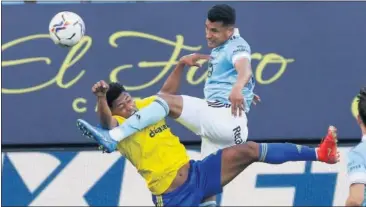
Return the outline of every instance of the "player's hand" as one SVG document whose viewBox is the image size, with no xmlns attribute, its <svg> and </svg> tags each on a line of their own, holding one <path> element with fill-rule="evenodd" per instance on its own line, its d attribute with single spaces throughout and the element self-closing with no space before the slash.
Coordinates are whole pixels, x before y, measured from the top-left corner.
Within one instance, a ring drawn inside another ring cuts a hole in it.
<svg viewBox="0 0 366 207">
<path fill-rule="evenodd" d="M 92 91 L 97 97 L 101 97 L 106 96 L 107 91 L 109 90 L 109 85 L 104 81 L 102 80 L 94 84 L 92 88 Z"/>
<path fill-rule="evenodd" d="M 261 102 L 261 99 L 259 95 L 255 94 L 254 93 L 253 102 L 254 106 L 255 105 Z"/>
<path fill-rule="evenodd" d="M 239 113 L 239 117 L 241 117 L 245 107 L 244 101 L 244 97 L 243 97 L 241 88 L 239 87 L 234 86 L 230 94 L 229 99 L 231 103 L 231 108 L 232 114 L 235 118 Z"/>
<path fill-rule="evenodd" d="M 209 60 L 210 56 L 208 55 L 196 53 L 192 53 L 194 54 L 187 55 L 180 58 L 179 63 L 182 64 L 186 65 L 191 66 L 201 67 L 202 66 L 198 61 L 203 59 L 205 60 Z"/>
</svg>

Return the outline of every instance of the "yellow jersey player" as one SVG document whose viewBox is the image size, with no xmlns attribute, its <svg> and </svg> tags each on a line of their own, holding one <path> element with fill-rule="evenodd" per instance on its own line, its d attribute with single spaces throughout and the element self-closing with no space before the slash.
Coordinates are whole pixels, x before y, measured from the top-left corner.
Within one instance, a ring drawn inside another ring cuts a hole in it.
<svg viewBox="0 0 366 207">
<path fill-rule="evenodd" d="M 189 159 L 185 147 L 180 142 L 178 137 L 173 134 L 164 119 L 155 124 L 131 136 L 132 138 L 119 142 L 117 149 L 123 155 L 134 165 L 145 180 L 151 192 L 158 195 L 164 193 L 173 184 L 173 186 L 180 183 L 181 178 L 176 178 L 177 175 L 186 173 L 177 173 L 182 167 L 182 171 L 187 170 Z M 105 127 L 112 128 L 118 124 L 122 124 L 125 120 L 126 114 L 134 113 L 135 109 L 140 109 L 148 105 L 155 100 L 154 96 L 139 100 L 133 101 L 130 95 L 122 92 L 120 96 L 114 100 L 113 96 L 108 102 L 112 109 L 118 109 L 113 111 L 114 115 L 110 122 L 102 122 Z M 117 84 L 112 85 L 112 89 L 115 89 L 116 94 L 120 93 L 119 89 L 123 90 L 121 86 Z M 114 103 L 115 107 L 111 107 Z"/>
<path fill-rule="evenodd" d="M 148 187 L 152 194 L 152 200 L 156 206 L 202 206 L 202 201 L 221 192 L 223 187 L 230 182 L 247 167 L 254 162 L 262 162 L 274 164 L 278 164 L 290 161 L 320 161 L 332 164 L 338 162 L 335 128 L 331 126 L 322 144 L 317 149 L 285 143 L 275 143 L 271 144 L 248 142 L 218 150 L 201 161 L 189 160 L 185 147 L 179 142 L 179 138 L 171 132 L 163 118 L 169 114 L 172 118 L 179 108 L 175 108 L 161 97 L 156 96 L 134 101 L 121 84 L 116 83 L 106 84 L 103 80 L 94 85 L 92 89 L 98 100 L 98 111 L 101 127 L 95 127 L 83 120 L 77 120 L 77 125 L 84 135 L 95 140 L 109 152 L 117 149 L 135 166 L 140 174 L 146 181 Z M 126 138 L 119 128 L 123 126 L 133 132 Z M 204 207 L 213 204 L 204 203 Z M 162 91 L 166 90 L 163 85 Z M 140 128 L 141 123 L 144 127 Z"/>
</svg>

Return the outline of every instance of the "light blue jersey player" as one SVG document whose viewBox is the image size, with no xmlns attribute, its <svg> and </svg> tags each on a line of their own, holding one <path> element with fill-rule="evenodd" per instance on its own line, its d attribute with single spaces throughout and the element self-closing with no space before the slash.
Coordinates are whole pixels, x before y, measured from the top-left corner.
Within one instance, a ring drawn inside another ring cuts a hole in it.
<svg viewBox="0 0 366 207">
<path fill-rule="evenodd" d="M 251 49 L 248 43 L 240 36 L 239 29 L 235 27 L 236 15 L 234 9 L 227 5 L 215 5 L 209 12 L 205 23 L 206 29 L 206 38 L 208 47 L 212 48 L 208 63 L 207 79 L 204 88 L 204 99 L 188 96 L 182 96 L 183 100 L 182 112 L 177 120 L 180 123 L 186 126 L 198 135 L 202 137 L 201 154 L 203 158 L 220 149 L 246 142 L 248 134 L 247 122 L 248 122 L 246 114 L 250 109 L 254 96 L 253 92 L 255 84 L 251 67 Z"/>
<path fill-rule="evenodd" d="M 229 97 L 234 85 L 236 84 L 238 77 L 238 73 L 234 66 L 236 61 L 240 58 L 245 58 L 251 61 L 251 50 L 249 44 L 240 36 L 239 29 L 235 27 L 233 36 L 223 44 L 213 49 L 210 56 L 210 60 L 208 64 L 208 76 L 205 84 L 204 91 L 205 99 L 211 103 L 214 102 L 213 106 L 227 105 L 231 104 Z M 253 89 L 254 91 L 255 82 L 253 74 L 251 75 L 249 80 L 243 88 L 242 93 L 244 97 L 245 105 L 245 112 L 249 112 L 251 104 L 253 100 L 254 94 Z"/>
<path fill-rule="evenodd" d="M 360 93 L 359 97 L 358 110 L 359 116 L 358 114 L 357 120 L 361 128 L 363 135 L 361 142 L 356 146 L 349 151 L 348 155 L 348 163 L 347 167 L 350 184 L 349 194 L 348 198 L 346 202 L 346 206 L 366 206 L 366 187 L 365 189 L 366 181 L 366 88 L 363 88 Z"/>
<path fill-rule="evenodd" d="M 255 86 L 255 82 L 252 71 L 251 64 L 251 49 L 248 43 L 240 36 L 239 29 L 235 28 L 236 16 L 235 9 L 227 5 L 215 5 L 208 13 L 205 24 L 206 38 L 208 47 L 212 48 L 208 64 L 208 76 L 204 88 L 204 92 L 205 100 L 189 96 L 183 96 L 183 107 L 182 112 L 177 121 L 186 126 L 202 138 L 201 147 L 201 156 L 204 158 L 220 149 L 240 144 L 246 142 L 248 136 L 247 119 L 246 113 L 248 113 L 254 97 L 253 91 Z M 206 200 L 208 203 L 214 202 L 215 198 L 211 197 Z"/>
</svg>

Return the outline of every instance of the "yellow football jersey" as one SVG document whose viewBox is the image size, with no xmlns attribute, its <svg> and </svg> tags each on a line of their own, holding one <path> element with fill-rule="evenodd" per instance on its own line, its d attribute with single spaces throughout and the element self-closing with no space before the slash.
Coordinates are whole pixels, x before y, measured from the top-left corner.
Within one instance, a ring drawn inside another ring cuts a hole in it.
<svg viewBox="0 0 366 207">
<path fill-rule="evenodd" d="M 137 169 L 139 173 L 143 176 L 152 194 L 157 195 L 163 194 L 169 187 L 175 178 L 179 169 L 184 165 L 189 162 L 189 158 L 185 148 L 180 142 L 178 137 L 173 134 L 164 119 L 153 125 L 149 126 L 142 130 L 119 142 L 118 149 L 122 155 L 126 157 Z M 152 96 L 141 100 L 136 100 L 135 102 L 138 109 L 144 108 L 155 100 L 156 96 Z M 120 125 L 126 120 L 122 117 L 118 116 L 114 116 Z"/>
</svg>

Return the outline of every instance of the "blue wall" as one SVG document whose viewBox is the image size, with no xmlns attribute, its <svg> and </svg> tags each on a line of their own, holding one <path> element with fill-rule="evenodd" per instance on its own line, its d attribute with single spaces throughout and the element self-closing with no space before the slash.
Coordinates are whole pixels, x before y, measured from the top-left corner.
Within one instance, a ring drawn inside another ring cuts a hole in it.
<svg viewBox="0 0 366 207">
<path fill-rule="evenodd" d="M 2 92 L 3 116 L 2 131 L 3 144 L 87 143 L 88 141 L 81 137 L 75 126 L 75 119 L 82 118 L 97 122 L 94 110 L 96 101 L 91 92 L 91 87 L 97 80 L 118 80 L 125 84 L 135 97 L 149 96 L 157 92 L 178 58 L 172 56 L 174 49 L 179 56 L 194 52 L 210 53 L 205 43 L 204 26 L 206 11 L 215 3 L 211 2 L 169 2 L 152 4 L 139 3 L 119 4 L 35 4 L 8 5 L 3 7 L 2 60 Z M 329 124 L 337 125 L 341 139 L 359 138 L 359 131 L 351 111 L 351 104 L 358 91 L 366 82 L 366 28 L 363 23 L 366 18 L 366 3 L 359 2 L 231 2 L 237 11 L 237 23 L 242 35 L 250 44 L 252 48 L 253 67 L 258 84 L 255 90 L 262 98 L 262 103 L 254 107 L 249 115 L 249 136 L 251 140 L 276 139 L 311 139 L 316 140 L 323 136 Z M 85 20 L 87 37 L 82 44 L 70 50 L 56 47 L 48 37 L 48 24 L 53 15 L 64 10 L 77 12 Z M 201 97 L 206 66 L 200 70 L 187 69 L 183 79 L 181 93 Z M 170 120 L 173 129 L 184 141 L 198 141 L 199 137 Z"/>
</svg>

